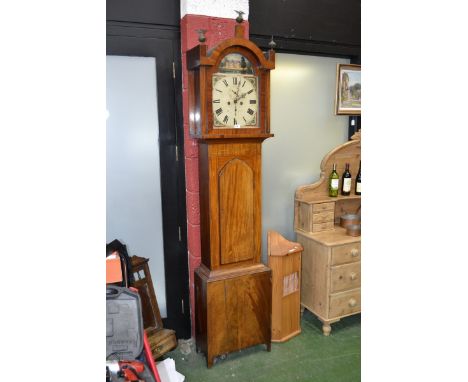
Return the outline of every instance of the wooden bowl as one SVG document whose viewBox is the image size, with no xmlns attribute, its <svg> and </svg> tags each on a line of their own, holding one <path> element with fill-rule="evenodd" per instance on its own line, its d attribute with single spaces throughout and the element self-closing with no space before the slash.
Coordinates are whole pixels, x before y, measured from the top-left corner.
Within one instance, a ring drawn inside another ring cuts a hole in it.
<svg viewBox="0 0 468 382">
<path fill-rule="evenodd" d="M 356 237 L 361 235 L 361 225 L 359 224 L 351 224 L 346 226 L 346 231 L 347 235 Z"/>
<path fill-rule="evenodd" d="M 360 224 L 361 220 L 360 215 L 354 214 L 345 214 L 340 217 L 340 226 L 344 228 L 345 228 L 349 225 L 355 225 Z"/>
</svg>

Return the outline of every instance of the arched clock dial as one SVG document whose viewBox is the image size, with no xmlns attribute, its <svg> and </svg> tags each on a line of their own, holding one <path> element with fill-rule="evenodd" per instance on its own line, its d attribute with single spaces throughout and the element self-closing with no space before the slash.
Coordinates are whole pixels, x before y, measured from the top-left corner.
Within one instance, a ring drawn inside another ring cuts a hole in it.
<svg viewBox="0 0 468 382">
<path fill-rule="evenodd" d="M 257 126 L 258 106 L 258 98 L 257 77 L 250 75 L 217 73 L 213 75 L 212 90 L 212 104 L 214 128 L 245 128 Z"/>
</svg>

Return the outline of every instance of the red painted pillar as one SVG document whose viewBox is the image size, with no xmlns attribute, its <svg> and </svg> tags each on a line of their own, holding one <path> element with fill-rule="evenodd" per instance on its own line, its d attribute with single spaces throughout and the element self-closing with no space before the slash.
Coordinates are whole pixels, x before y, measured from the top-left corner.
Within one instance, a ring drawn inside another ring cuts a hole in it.
<svg viewBox="0 0 468 382">
<path fill-rule="evenodd" d="M 184 129 L 185 165 L 186 187 L 187 221 L 188 251 L 189 257 L 189 276 L 190 300 L 192 327 L 192 338 L 195 334 L 195 311 L 194 288 L 194 270 L 200 265 L 201 259 L 199 190 L 198 165 L 198 144 L 196 140 L 190 138 L 189 131 L 188 88 L 188 76 L 186 62 L 186 52 L 198 44 L 198 35 L 197 30 L 202 29 L 206 30 L 206 43 L 210 49 L 221 41 L 234 36 L 234 29 L 236 23 L 234 19 L 230 19 L 188 14 L 181 19 L 182 74 L 182 94 Z M 244 20 L 245 32 L 245 37 L 248 38 L 248 22 Z"/>
</svg>

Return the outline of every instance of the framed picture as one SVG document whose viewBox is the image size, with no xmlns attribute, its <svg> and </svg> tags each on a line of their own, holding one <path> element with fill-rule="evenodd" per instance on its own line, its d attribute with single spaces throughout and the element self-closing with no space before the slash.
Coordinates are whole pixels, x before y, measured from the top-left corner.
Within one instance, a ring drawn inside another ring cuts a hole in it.
<svg viewBox="0 0 468 382">
<path fill-rule="evenodd" d="M 361 66 L 352 64 L 337 64 L 337 84 L 335 105 L 335 115 L 361 115 Z"/>
</svg>

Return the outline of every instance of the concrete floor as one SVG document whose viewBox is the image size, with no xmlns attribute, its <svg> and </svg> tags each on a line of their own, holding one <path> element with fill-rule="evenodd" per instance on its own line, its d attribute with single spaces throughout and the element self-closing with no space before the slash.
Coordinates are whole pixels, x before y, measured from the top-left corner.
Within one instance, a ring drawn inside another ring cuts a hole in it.
<svg viewBox="0 0 468 382">
<path fill-rule="evenodd" d="M 207 369 L 204 354 L 198 354 L 193 350 L 188 354 L 183 354 L 183 346 L 165 355 L 174 359 L 176 364 L 176 369 L 185 376 L 185 382 L 217 382 L 230 381 L 253 382 L 287 382 L 294 381 L 307 382 L 359 382 L 361 377 L 360 366 L 360 315 L 345 318 L 336 324 L 332 324 L 332 331 L 329 337 L 322 336 L 321 323 L 310 312 L 305 311 L 301 321 L 302 333 L 285 343 L 273 343 L 271 352 L 266 352 L 264 344 L 227 355 L 226 359 L 217 361 L 211 369 Z"/>
</svg>

